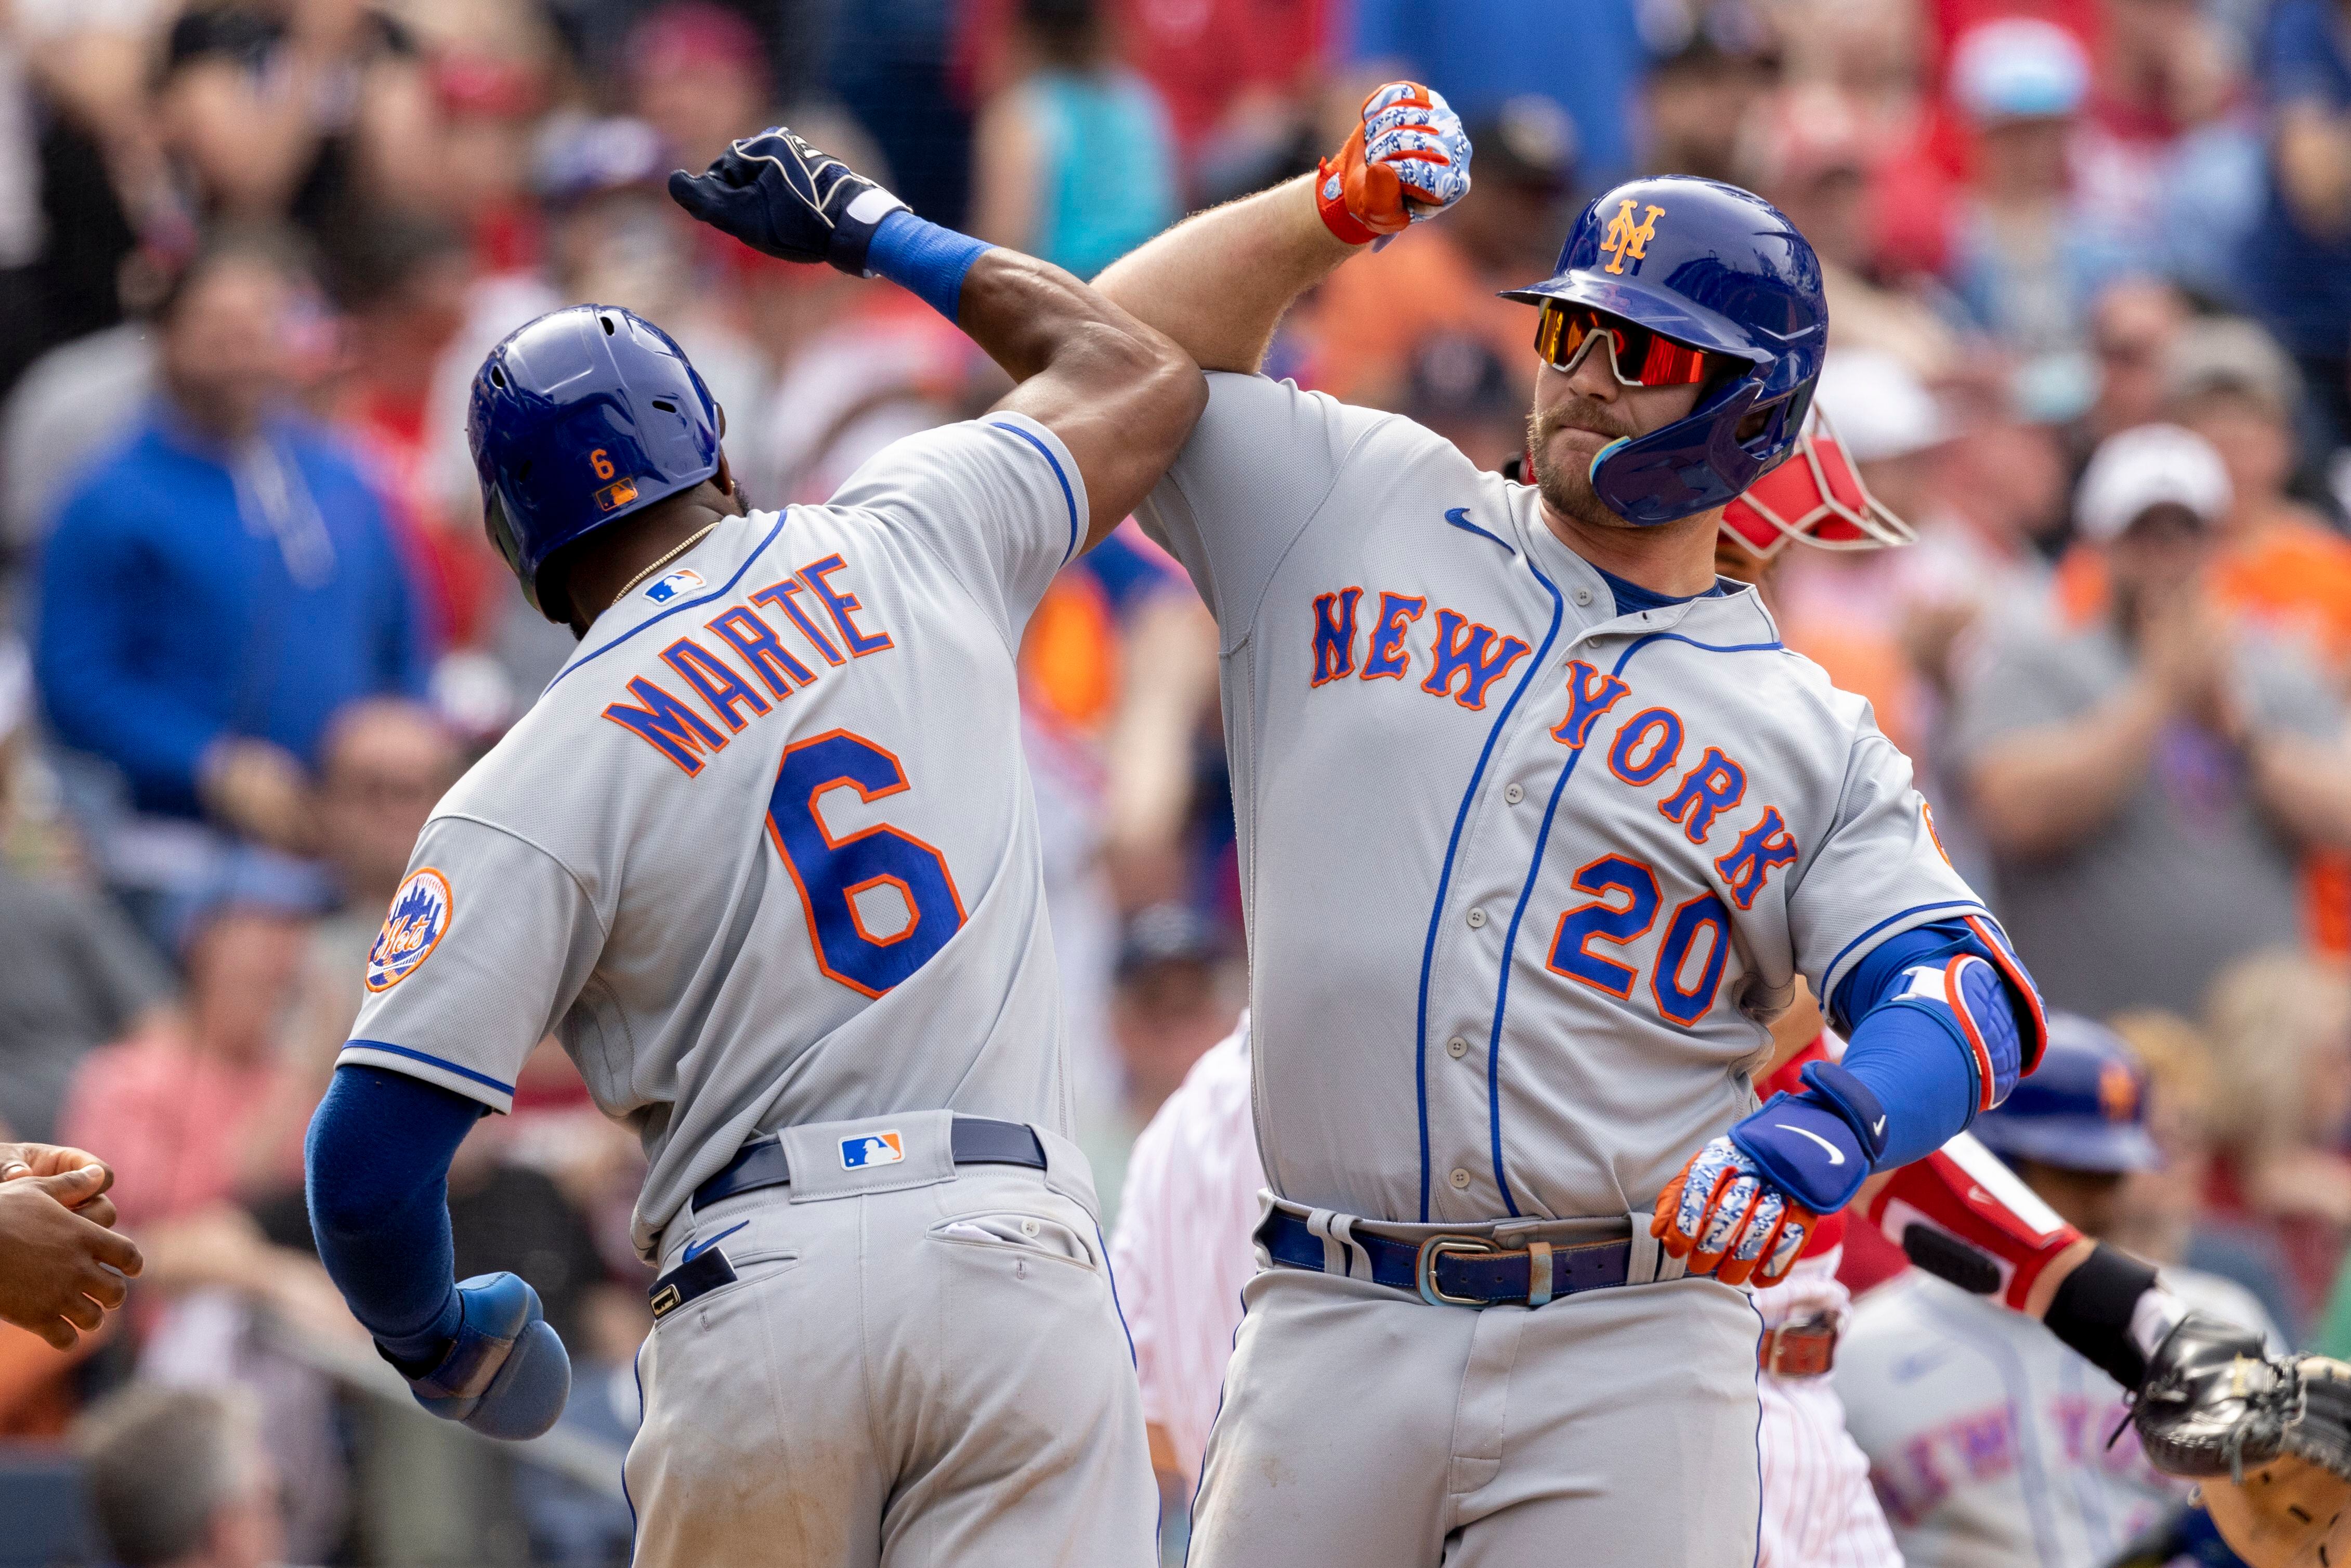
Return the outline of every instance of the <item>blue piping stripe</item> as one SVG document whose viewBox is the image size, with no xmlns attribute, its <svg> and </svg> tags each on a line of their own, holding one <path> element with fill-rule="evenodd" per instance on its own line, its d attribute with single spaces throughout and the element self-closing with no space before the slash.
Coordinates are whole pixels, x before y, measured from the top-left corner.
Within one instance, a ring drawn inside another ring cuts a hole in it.
<svg viewBox="0 0 2351 1568">
<path fill-rule="evenodd" d="M 1980 904 L 1971 900 L 1953 900 L 1911 906 L 1878 922 L 1849 942 L 1823 971 L 1822 979 L 1825 985 L 1847 956 L 1885 928 L 1915 915 L 1927 912 L 1951 909 L 1967 910 L 1990 915 Z"/>
<path fill-rule="evenodd" d="M 749 566 L 763 554 L 789 518 L 790 510 L 788 507 L 778 515 L 776 523 L 724 584 L 701 597 L 673 605 L 590 653 L 582 654 L 550 680 L 544 691 L 551 691 L 556 685 L 590 663 L 626 643 L 643 632 L 676 614 L 727 596 L 748 570 Z"/>
<path fill-rule="evenodd" d="M 1435 943 L 1447 897 L 1454 861 L 1471 803 L 1477 797 L 1495 745 L 1537 674 L 1542 670 L 1563 618 L 1563 599 L 1555 586 L 1527 559 L 1528 570 L 1550 594 L 1554 607 L 1551 624 L 1528 669 L 1497 716 L 1489 731 L 1458 808 L 1443 863 L 1425 942 L 1418 988 L 1415 1061 L 1420 1150 L 1420 1220 L 1428 1221 L 1431 1171 L 1426 1066 L 1428 998 Z M 1468 522 L 1467 508 L 1455 508 L 1445 514 L 1447 523 L 1510 549 L 1495 536 Z"/>
<path fill-rule="evenodd" d="M 1019 437 L 1033 446 L 1046 458 L 1061 487 L 1070 517 L 1071 543 L 1063 558 L 1063 565 L 1074 556 L 1082 537 L 1071 486 L 1064 470 L 1050 448 L 1030 431 L 1015 424 L 990 421 L 991 426 Z"/>
<path fill-rule="evenodd" d="M 1529 867 L 1506 934 L 1490 1031 L 1488 1066 L 1491 1162 L 1497 1186 L 1511 1218 L 1520 1216 L 1504 1167 L 1500 1126 L 1499 1051 L 1506 1016 L 1508 996 L 1520 931 L 1538 878 L 1561 798 L 1586 747 L 1573 752 L 1562 768 L 1548 802 Z M 1617 661 L 1611 674 L 1619 677 L 1635 654 L 1653 643 L 1676 640 L 1712 653 L 1780 650 L 1779 643 L 1731 645 L 1708 644 L 1676 632 L 1654 632 L 1633 641 Z"/>
<path fill-rule="evenodd" d="M 496 1091 L 509 1097 L 515 1092 L 513 1085 L 456 1063 L 423 1051 L 379 1040 L 354 1038 L 347 1040 L 343 1050 L 360 1049 L 391 1053 L 439 1068 Z"/>
</svg>

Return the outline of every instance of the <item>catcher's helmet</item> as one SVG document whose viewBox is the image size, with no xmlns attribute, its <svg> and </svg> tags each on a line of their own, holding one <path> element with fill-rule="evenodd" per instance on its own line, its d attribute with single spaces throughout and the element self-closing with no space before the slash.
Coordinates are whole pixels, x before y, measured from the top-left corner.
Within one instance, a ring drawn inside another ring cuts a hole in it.
<svg viewBox="0 0 2351 1568">
<path fill-rule="evenodd" d="M 483 494 L 488 536 L 517 577 L 529 601 L 551 621 L 566 622 L 568 607 L 543 593 L 540 573 L 554 553 L 597 529 L 711 477 L 717 472 L 722 423 L 718 407 L 674 340 L 654 325 L 621 308 L 582 304 L 549 313 L 517 330 L 493 349 L 473 382 L 466 429 Z"/>
<path fill-rule="evenodd" d="M 2126 1042 L 2104 1025 L 2079 1015 L 2053 1011 L 2048 1015 L 2049 1040 L 2039 1064 L 1998 1107 L 1980 1113 L 1970 1129 L 1981 1143 L 2006 1159 L 2022 1158 L 2069 1170 L 2108 1173 L 2151 1169 L 2161 1162 L 2147 1126 L 2147 1081 L 2144 1068 Z"/>
<path fill-rule="evenodd" d="M 1620 439 L 1602 448 L 1590 465 L 1594 492 L 1612 511 L 1637 525 L 1659 525 L 1725 504 L 1787 457 L 1796 444 L 1825 352 L 1827 317 L 1819 258 L 1791 221 L 1764 200 L 1735 186 L 1692 176 L 1661 176 L 1623 183 L 1593 200 L 1573 225 L 1552 279 L 1502 296 L 1539 306 L 1552 299 L 1610 312 L 1670 339 L 1747 363 L 1746 371 L 1710 381 L 1691 414 L 1638 437 Z"/>
</svg>

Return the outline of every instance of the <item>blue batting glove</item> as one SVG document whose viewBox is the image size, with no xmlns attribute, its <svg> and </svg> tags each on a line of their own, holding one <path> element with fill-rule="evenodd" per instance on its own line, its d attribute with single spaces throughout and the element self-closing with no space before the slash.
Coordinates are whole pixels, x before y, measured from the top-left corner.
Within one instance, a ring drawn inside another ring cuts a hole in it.
<svg viewBox="0 0 2351 1568">
<path fill-rule="evenodd" d="M 890 213 L 905 208 L 898 197 L 778 126 L 735 142 L 699 177 L 677 170 L 669 176 L 669 193 L 686 212 L 768 256 L 804 264 L 828 263 L 853 276 L 865 276 L 867 252 L 874 233 Z"/>
<path fill-rule="evenodd" d="M 424 1410 L 494 1437 L 518 1441 L 538 1437 L 554 1426 L 566 1406 L 570 1381 L 568 1355 L 556 1332 L 545 1322 L 540 1300 L 530 1285 L 508 1271 L 473 1277 L 456 1286 L 462 1311 L 460 1329 L 440 1361 L 426 1373 L 408 1377 L 414 1396 Z"/>
</svg>

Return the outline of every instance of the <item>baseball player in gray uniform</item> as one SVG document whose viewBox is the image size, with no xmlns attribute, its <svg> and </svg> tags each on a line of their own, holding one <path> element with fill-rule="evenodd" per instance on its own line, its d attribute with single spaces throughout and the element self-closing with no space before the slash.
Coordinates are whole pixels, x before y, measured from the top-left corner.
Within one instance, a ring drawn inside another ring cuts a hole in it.
<svg viewBox="0 0 2351 1568">
<path fill-rule="evenodd" d="M 1489 474 L 1409 420 L 1345 405 L 1254 374 L 1281 310 L 1360 246 L 1439 209 L 1468 185 L 1468 146 L 1440 98 L 1402 82 L 1368 99 L 1363 123 L 1319 174 L 1194 218 L 1111 268 L 1096 284 L 1216 372 L 1204 420 L 1140 516 L 1186 567 L 1217 620 L 1249 932 L 1258 1139 L 1273 1194 L 1196 1504 L 1194 1560 L 1206 1564 L 1750 1564 L 1756 1550 L 1758 1319 L 1740 1284 L 1781 1279 L 1818 1216 L 1844 1206 L 1870 1172 L 1932 1151 L 2005 1093 L 2039 1051 L 2042 1022 L 2030 983 L 1980 903 L 1940 853 L 1906 759 L 1814 665 L 1786 650 L 1753 591 L 1717 582 L 1710 564 L 1720 508 L 1794 447 L 1827 335 L 1817 258 L 1783 215 L 1746 192 L 1693 178 L 1643 180 L 1606 193 L 1578 219 L 1554 277 L 1520 291 L 1541 365 L 1530 432 L 1532 486 Z M 1750 1082 L 1802 972 L 1851 1045 L 1760 1110 Z"/>
<path fill-rule="evenodd" d="M 768 254 L 895 279 L 954 319 L 1020 383 L 988 415 L 903 440 L 871 459 L 827 505 L 748 513 L 719 447 L 722 416 L 671 339 L 622 309 L 583 305 L 540 319 L 497 346 L 476 378 L 469 424 L 492 532 L 537 605 L 582 640 L 539 702 L 434 810 L 369 964 L 367 1000 L 311 1133 L 310 1195 L 323 1250 L 349 1300 L 428 1408 L 501 1437 L 543 1430 L 563 1405 L 565 1358 L 527 1285 L 507 1274 L 451 1284 L 441 1184 L 447 1155 L 482 1108 L 506 1110 L 526 1054 L 553 1030 L 605 1110 L 639 1129 L 651 1164 L 632 1235 L 659 1272 L 639 1366 L 645 1416 L 626 1463 L 639 1564 L 1147 1564 L 1156 1503 L 1128 1343 L 1116 1311 L 1089 1171 L 1073 1145 L 1034 807 L 1020 749 L 1014 649 L 1052 574 L 1124 517 L 1167 464 L 1205 401 L 1199 372 L 1168 342 L 1050 267 L 920 222 L 887 193 L 786 132 L 740 141 L 703 177 L 672 179 L 686 208 Z"/>
</svg>

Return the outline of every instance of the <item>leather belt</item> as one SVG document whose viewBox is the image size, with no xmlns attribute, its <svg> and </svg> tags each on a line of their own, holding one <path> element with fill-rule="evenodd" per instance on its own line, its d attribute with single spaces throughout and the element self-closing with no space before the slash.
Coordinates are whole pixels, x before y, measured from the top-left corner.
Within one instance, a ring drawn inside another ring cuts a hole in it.
<svg viewBox="0 0 2351 1568">
<path fill-rule="evenodd" d="M 1506 1249 L 1486 1237 L 1442 1234 L 1416 1243 L 1366 1234 L 1358 1229 L 1345 1245 L 1360 1249 L 1369 1260 L 1374 1283 L 1416 1293 L 1428 1303 L 1479 1308 L 1500 1304 L 1541 1306 L 1555 1299 L 1594 1289 L 1623 1285 L 1629 1277 L 1632 1251 L 1630 1239 L 1562 1246 L 1535 1241 L 1520 1249 Z M 1278 1265 L 1325 1272 L 1325 1243 L 1303 1218 L 1277 1208 L 1258 1229 L 1257 1237 Z"/>
<path fill-rule="evenodd" d="M 952 1121 L 951 1153 L 955 1165 L 1005 1164 L 1041 1170 L 1048 1166 L 1041 1142 L 1027 1124 L 958 1115 Z M 691 1207 L 696 1212 L 730 1197 L 787 1184 L 791 1180 L 784 1148 L 778 1135 L 770 1134 L 748 1142 L 728 1165 L 695 1188 Z"/>
<path fill-rule="evenodd" d="M 1773 1375 L 1789 1378 L 1804 1378 L 1823 1375 L 1833 1369 L 1839 1330 L 1834 1314 L 1822 1313 L 1779 1325 L 1766 1332 L 1758 1343 L 1759 1369 Z"/>
</svg>

